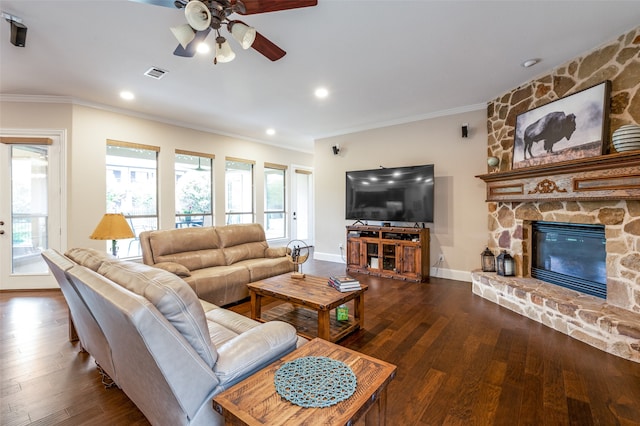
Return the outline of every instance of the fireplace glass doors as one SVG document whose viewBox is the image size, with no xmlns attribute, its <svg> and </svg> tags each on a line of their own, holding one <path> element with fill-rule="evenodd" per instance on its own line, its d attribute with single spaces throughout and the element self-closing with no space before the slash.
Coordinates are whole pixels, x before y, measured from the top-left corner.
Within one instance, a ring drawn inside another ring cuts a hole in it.
<svg viewBox="0 0 640 426">
<path fill-rule="evenodd" d="M 532 259 L 531 276 L 538 279 L 581 292 L 606 299 L 606 243 L 603 225 L 592 225 L 544 222 L 532 222 Z"/>
</svg>

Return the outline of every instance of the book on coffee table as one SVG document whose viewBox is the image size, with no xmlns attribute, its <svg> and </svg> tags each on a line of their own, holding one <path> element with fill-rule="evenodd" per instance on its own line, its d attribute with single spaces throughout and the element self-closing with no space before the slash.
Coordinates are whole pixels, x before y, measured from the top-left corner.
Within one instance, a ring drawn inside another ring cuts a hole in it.
<svg viewBox="0 0 640 426">
<path fill-rule="evenodd" d="M 328 281 L 328 285 L 342 292 L 347 292 L 362 289 L 359 281 L 351 277 L 345 276 L 330 276 Z"/>
</svg>

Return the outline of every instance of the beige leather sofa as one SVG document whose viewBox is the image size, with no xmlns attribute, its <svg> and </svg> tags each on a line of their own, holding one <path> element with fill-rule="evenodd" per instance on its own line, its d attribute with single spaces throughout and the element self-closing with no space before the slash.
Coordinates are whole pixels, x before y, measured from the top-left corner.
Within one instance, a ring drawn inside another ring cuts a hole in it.
<svg viewBox="0 0 640 426">
<path fill-rule="evenodd" d="M 213 396 L 293 350 L 300 343 L 292 325 L 276 321 L 262 324 L 238 314 L 198 299 L 192 289 L 176 275 L 144 264 L 115 260 L 103 253 L 90 249 L 71 249 L 64 256 L 52 250 L 45 251 L 43 255 L 57 279 L 67 300 L 82 345 L 154 425 L 222 425 L 224 419 L 211 408 Z"/>
<path fill-rule="evenodd" d="M 294 265 L 286 254 L 286 247 L 273 248 L 268 245 L 264 231 L 260 224 L 239 224 L 215 227 L 195 227 L 164 230 L 146 231 L 139 234 L 144 263 L 167 270 L 178 275 L 194 289 L 199 298 L 221 306 L 236 302 L 248 297 L 249 293 L 246 284 L 277 275 L 293 271 Z"/>
</svg>

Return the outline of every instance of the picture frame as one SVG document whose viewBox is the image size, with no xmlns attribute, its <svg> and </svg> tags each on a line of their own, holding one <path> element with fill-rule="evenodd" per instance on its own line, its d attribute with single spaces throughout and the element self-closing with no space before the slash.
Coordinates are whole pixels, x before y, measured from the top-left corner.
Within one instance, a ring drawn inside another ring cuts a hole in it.
<svg viewBox="0 0 640 426">
<path fill-rule="evenodd" d="M 602 155 L 606 147 L 605 141 L 609 132 L 609 118 L 611 81 L 605 80 L 603 82 L 549 103 L 519 114 L 516 119 L 512 160 L 512 169 L 528 167 Z"/>
</svg>

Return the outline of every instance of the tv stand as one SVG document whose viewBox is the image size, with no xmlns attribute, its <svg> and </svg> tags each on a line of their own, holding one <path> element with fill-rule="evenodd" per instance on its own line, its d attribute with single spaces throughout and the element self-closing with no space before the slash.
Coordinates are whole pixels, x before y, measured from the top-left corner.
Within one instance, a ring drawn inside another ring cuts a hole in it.
<svg viewBox="0 0 640 426">
<path fill-rule="evenodd" d="M 351 225 L 346 227 L 347 239 L 347 272 L 358 273 L 417 282 L 426 282 L 429 276 L 429 228 L 366 226 Z"/>
</svg>

